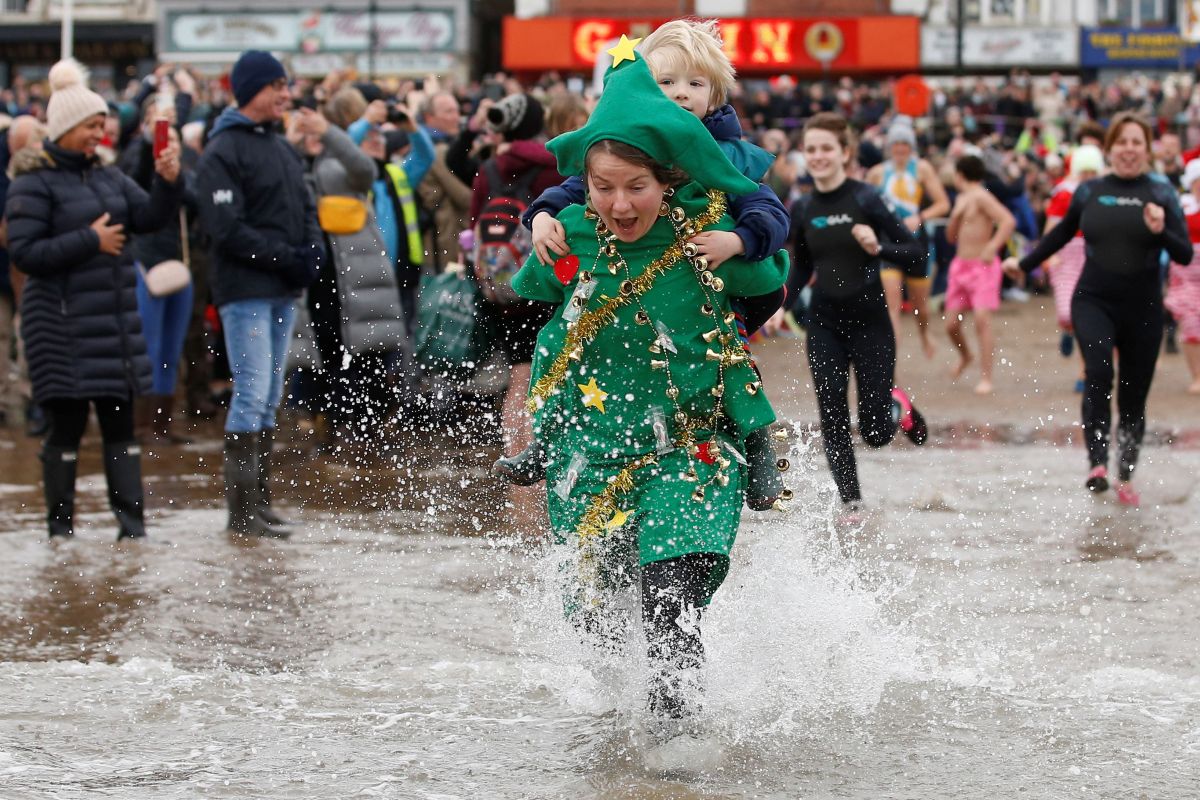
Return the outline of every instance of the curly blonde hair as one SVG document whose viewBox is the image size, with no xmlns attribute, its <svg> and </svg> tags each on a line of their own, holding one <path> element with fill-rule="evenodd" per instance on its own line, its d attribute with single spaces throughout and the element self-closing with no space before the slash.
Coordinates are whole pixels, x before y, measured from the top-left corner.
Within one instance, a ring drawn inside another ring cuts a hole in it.
<svg viewBox="0 0 1200 800">
<path fill-rule="evenodd" d="M 736 84 L 735 71 L 725 52 L 717 21 L 713 19 L 676 19 L 662 25 L 644 39 L 638 47 L 655 77 L 665 71 L 700 74 L 707 78 L 711 85 L 709 108 L 718 108 L 726 103 Z"/>
</svg>

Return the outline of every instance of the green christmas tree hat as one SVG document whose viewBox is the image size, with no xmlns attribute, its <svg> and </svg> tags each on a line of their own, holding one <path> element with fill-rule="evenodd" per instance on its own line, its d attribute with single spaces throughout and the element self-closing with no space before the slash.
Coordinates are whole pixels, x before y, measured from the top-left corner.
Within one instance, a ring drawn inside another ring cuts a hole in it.
<svg viewBox="0 0 1200 800">
<path fill-rule="evenodd" d="M 580 129 L 560 135 L 547 143 L 547 148 L 555 155 L 560 174 L 583 176 L 586 153 L 600 140 L 611 139 L 636 147 L 664 166 L 681 169 L 705 189 L 715 189 L 734 195 L 750 194 L 758 185 L 744 176 L 731 164 L 701 121 L 669 99 L 657 84 L 643 58 L 632 49 L 632 44 L 622 36 L 622 43 L 612 50 L 614 62 L 605 75 L 603 94 L 587 123 Z"/>
</svg>

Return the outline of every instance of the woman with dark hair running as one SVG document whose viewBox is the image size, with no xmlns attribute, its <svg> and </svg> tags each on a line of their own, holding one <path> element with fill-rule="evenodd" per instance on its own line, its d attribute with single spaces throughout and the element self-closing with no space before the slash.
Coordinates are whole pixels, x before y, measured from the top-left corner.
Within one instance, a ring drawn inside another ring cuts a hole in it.
<svg viewBox="0 0 1200 800">
<path fill-rule="evenodd" d="M 847 121 L 837 113 L 821 112 L 809 119 L 803 131 L 803 149 L 815 190 L 792 207 L 792 245 L 795 258 L 787 296 L 796 298 L 801 288 L 814 279 L 809 328 L 808 355 L 818 401 L 821 429 L 827 458 L 846 512 L 842 522 L 857 522 L 862 498 L 852 441 L 848 397 L 850 365 L 854 366 L 858 396 L 858 423 L 861 436 L 870 447 L 883 447 L 893 439 L 897 426 L 918 446 L 927 439 L 926 423 L 903 390 L 894 386 L 896 344 L 880 277 L 881 259 L 920 277 L 925 265 L 925 248 L 887 206 L 875 187 L 848 177 L 845 168 L 853 153 Z"/>
<path fill-rule="evenodd" d="M 1020 278 L 1065 246 L 1079 229 L 1083 232 L 1087 257 L 1072 299 L 1071 316 L 1085 365 L 1085 387 L 1082 404 L 1082 422 L 1090 467 L 1085 486 L 1095 493 L 1109 488 L 1107 468 L 1115 349 L 1120 352 L 1121 365 L 1117 391 L 1119 460 L 1116 490 L 1118 502 L 1136 507 L 1141 499 L 1131 483 L 1145 429 L 1145 406 L 1156 365 L 1164 324 L 1160 255 L 1164 249 L 1175 263 L 1189 263 L 1194 252 L 1175 192 L 1170 185 L 1150 178 L 1152 132 L 1147 123 L 1131 113 L 1120 113 L 1111 122 L 1103 145 L 1113 172 L 1077 187 L 1066 215 L 1024 259 L 1008 258 L 1004 263 L 1005 272 Z"/>
</svg>

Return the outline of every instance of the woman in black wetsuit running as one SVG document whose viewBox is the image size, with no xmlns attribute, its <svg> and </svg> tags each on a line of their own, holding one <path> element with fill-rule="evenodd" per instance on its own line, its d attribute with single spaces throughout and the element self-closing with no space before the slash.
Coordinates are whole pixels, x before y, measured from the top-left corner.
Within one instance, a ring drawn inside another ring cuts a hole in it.
<svg viewBox="0 0 1200 800">
<path fill-rule="evenodd" d="M 794 297 L 815 275 L 809 321 L 808 356 L 817 395 L 824 447 L 840 496 L 850 515 L 857 515 L 861 494 L 851 436 L 848 391 L 850 364 L 854 365 L 858 395 L 858 421 L 861 437 L 870 447 L 882 447 L 893 439 L 898 425 L 915 444 L 922 444 L 928 436 L 923 418 L 913 407 L 906 393 L 893 385 L 896 347 L 879 273 L 881 258 L 915 276 L 923 274 L 926 251 L 904 224 L 887 208 L 876 187 L 847 177 L 846 166 L 853 152 L 847 121 L 838 114 L 825 112 L 814 115 L 804 126 L 803 149 L 816 191 L 797 202 L 792 211 L 791 239 L 794 258 L 788 297 Z"/>
<path fill-rule="evenodd" d="M 1190 264 L 1193 250 L 1175 191 L 1169 184 L 1152 179 L 1148 174 L 1151 158 L 1151 131 L 1147 123 L 1129 112 L 1116 115 L 1105 137 L 1104 148 L 1113 172 L 1079 186 L 1065 216 L 1024 259 L 1006 259 L 1004 269 L 1015 278 L 1033 269 L 1068 243 L 1078 230 L 1082 230 L 1086 247 L 1086 261 L 1072 299 L 1071 311 L 1075 332 L 1085 363 L 1085 388 L 1082 404 L 1082 421 L 1090 468 L 1085 486 L 1093 492 L 1104 492 L 1109 486 L 1107 470 L 1115 348 L 1120 354 L 1120 373 L 1117 390 L 1119 459 L 1116 492 L 1119 503 L 1135 506 L 1141 501 L 1131 482 L 1145 428 L 1145 407 L 1163 335 L 1164 323 L 1160 256 L 1164 248 L 1174 263 Z"/>
</svg>

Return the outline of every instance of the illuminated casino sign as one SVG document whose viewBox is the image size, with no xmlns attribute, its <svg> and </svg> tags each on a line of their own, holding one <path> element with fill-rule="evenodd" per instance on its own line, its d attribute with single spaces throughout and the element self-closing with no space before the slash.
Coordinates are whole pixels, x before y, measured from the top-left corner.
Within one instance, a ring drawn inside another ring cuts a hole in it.
<svg viewBox="0 0 1200 800">
<path fill-rule="evenodd" d="M 915 68 L 919 61 L 920 47 L 919 21 L 913 17 L 820 18 L 734 18 L 718 20 L 729 59 L 741 73 L 765 72 L 880 71 Z M 666 20 L 546 17 L 528 19 L 506 18 L 504 22 L 504 67 L 509 70 L 591 70 L 598 56 L 623 34 L 633 37 L 644 36 Z"/>
</svg>

